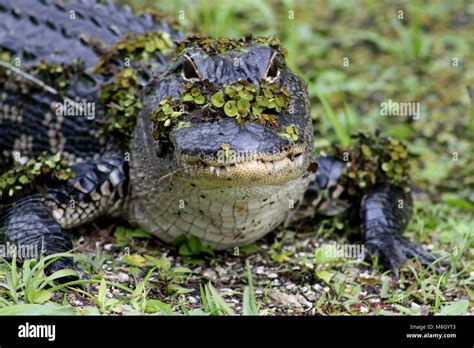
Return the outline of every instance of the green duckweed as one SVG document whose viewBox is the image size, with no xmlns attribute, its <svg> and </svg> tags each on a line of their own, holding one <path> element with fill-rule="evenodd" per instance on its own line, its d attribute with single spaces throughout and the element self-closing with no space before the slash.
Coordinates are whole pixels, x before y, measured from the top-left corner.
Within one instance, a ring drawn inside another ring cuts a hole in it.
<svg viewBox="0 0 474 348">
<path fill-rule="evenodd" d="M 193 110 L 199 110 L 199 115 L 205 120 L 215 119 L 223 117 L 235 118 L 239 124 L 257 122 L 261 124 L 269 124 L 276 127 L 278 125 L 277 114 L 282 111 L 287 109 L 290 103 L 289 94 L 285 86 L 280 89 L 276 83 L 261 81 L 260 88 L 246 81 L 240 81 L 233 84 L 225 85 L 221 88 L 211 85 L 207 80 L 200 84 L 186 83 L 181 98 L 173 98 L 169 97 L 161 101 L 151 118 L 154 123 L 154 139 L 168 142 L 169 131 L 175 128 L 180 121 L 181 116 L 189 115 Z M 298 139 L 296 127 L 294 133 L 289 137 L 294 140 Z"/>
<path fill-rule="evenodd" d="M 369 135 L 365 133 L 358 133 L 352 136 L 354 140 L 353 143 L 349 149 L 338 149 L 338 156 L 342 161 L 349 160 L 345 173 L 341 179 L 342 185 L 347 185 L 349 194 L 354 195 L 366 188 L 372 186 L 381 181 L 387 181 L 408 188 L 409 176 L 409 172 L 408 153 L 406 147 L 399 141 L 395 139 L 377 136 Z M 349 153 L 349 158 L 346 157 Z"/>
<path fill-rule="evenodd" d="M 0 198 L 15 197 L 21 195 L 26 191 L 30 191 L 35 185 L 40 185 L 42 181 L 66 181 L 75 176 L 70 167 L 66 158 L 59 153 L 53 156 L 45 152 L 37 157 L 29 160 L 24 164 L 18 166 L 7 171 L 0 176 Z"/>
</svg>

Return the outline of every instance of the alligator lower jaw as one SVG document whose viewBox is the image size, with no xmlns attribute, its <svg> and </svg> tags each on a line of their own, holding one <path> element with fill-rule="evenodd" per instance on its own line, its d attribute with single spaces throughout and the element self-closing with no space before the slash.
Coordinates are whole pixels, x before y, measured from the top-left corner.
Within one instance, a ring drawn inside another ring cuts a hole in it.
<svg viewBox="0 0 474 348">
<path fill-rule="evenodd" d="M 221 165 L 210 165 L 203 162 L 196 164 L 188 164 L 184 163 L 180 177 L 188 181 L 205 186 L 214 186 L 218 187 L 227 186 L 251 186 L 265 184 L 282 184 L 300 176 L 305 172 L 305 155 L 303 153 L 290 157 L 286 156 L 279 159 L 266 161 L 264 160 L 253 160 L 236 163 L 224 163 Z"/>
</svg>

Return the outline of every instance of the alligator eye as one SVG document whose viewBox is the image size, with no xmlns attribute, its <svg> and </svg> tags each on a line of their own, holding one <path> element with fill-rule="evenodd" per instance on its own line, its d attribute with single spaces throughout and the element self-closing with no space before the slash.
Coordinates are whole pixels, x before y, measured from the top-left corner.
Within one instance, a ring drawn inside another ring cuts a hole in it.
<svg viewBox="0 0 474 348">
<path fill-rule="evenodd" d="M 182 68 L 182 73 L 183 77 L 187 80 L 198 79 L 200 78 L 200 74 L 191 57 L 185 56 L 186 59 L 183 61 Z"/>
<path fill-rule="evenodd" d="M 279 76 L 280 75 L 280 71 L 277 59 L 275 59 L 276 55 L 273 55 L 271 58 L 269 63 L 267 69 L 265 76 L 265 79 L 270 82 L 274 82 Z"/>
</svg>

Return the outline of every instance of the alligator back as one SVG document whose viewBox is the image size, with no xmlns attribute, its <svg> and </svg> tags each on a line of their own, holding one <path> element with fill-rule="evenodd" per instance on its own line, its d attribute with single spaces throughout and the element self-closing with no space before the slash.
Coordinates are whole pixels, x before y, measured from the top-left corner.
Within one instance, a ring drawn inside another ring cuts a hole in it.
<svg viewBox="0 0 474 348">
<path fill-rule="evenodd" d="M 59 80 L 68 75 L 71 82 L 59 81 L 49 81 L 54 87 L 63 86 L 62 95 L 77 101 L 83 100 L 94 105 L 95 109 L 94 117 L 58 117 L 51 105 L 65 99 L 46 91 L 42 87 L 0 65 L 0 164 L 11 162 L 12 155 L 16 152 L 25 157 L 39 154 L 43 151 L 54 153 L 61 151 L 75 158 L 86 158 L 103 152 L 109 139 L 105 139 L 93 124 L 104 118 L 104 108 L 99 104 L 100 88 L 104 81 L 105 77 L 94 72 L 94 68 L 106 51 L 129 33 L 141 34 L 155 30 L 171 31 L 168 23 L 158 23 L 148 14 L 137 17 L 126 7 L 118 7 L 111 3 L 99 4 L 94 1 L 82 1 L 74 4 L 55 1 L 39 0 L 22 0 L 18 1 L 0 0 L 0 58 L 17 68 L 41 79 L 41 71 L 52 65 L 61 66 L 62 71 L 56 75 Z"/>
</svg>

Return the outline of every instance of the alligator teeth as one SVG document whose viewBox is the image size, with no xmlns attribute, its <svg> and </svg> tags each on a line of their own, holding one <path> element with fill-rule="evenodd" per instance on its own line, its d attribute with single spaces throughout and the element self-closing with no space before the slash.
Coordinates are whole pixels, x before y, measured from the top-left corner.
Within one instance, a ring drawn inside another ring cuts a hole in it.
<svg viewBox="0 0 474 348">
<path fill-rule="evenodd" d="M 273 162 L 274 165 L 276 170 L 279 170 L 281 166 L 282 162 L 281 164 L 282 161 L 281 160 L 277 160 Z"/>
<path fill-rule="evenodd" d="M 59 208 L 52 211 L 52 213 L 53 217 L 57 220 L 59 220 L 63 217 L 64 213 L 64 210 Z"/>
<path fill-rule="evenodd" d="M 103 164 L 99 164 L 98 163 L 97 168 L 100 172 L 106 173 L 110 173 L 111 171 L 111 170 L 107 165 Z"/>
<path fill-rule="evenodd" d="M 90 193 L 90 195 L 93 201 L 98 201 L 103 197 L 100 194 L 100 193 L 94 191 Z M 87 206 L 86 207 L 87 209 Z"/>
<path fill-rule="evenodd" d="M 299 154 L 291 158 L 285 157 L 281 159 L 272 161 L 267 161 L 260 159 L 255 159 L 242 163 L 243 162 L 230 163 L 232 164 L 226 163 L 221 166 L 210 166 L 208 167 L 212 175 L 215 171 L 216 176 L 220 176 L 221 170 L 225 170 L 225 173 L 232 173 L 233 168 L 240 168 L 243 166 L 246 168 L 260 168 L 264 167 L 268 171 L 281 170 L 287 166 L 302 165 L 304 162 L 304 154 Z M 188 169 L 193 167 L 188 167 L 184 165 L 186 173 L 188 173 Z"/>
<path fill-rule="evenodd" d="M 105 196 L 109 196 L 111 193 L 110 186 L 110 182 L 107 180 L 102 184 L 100 188 L 100 192 Z"/>
</svg>

